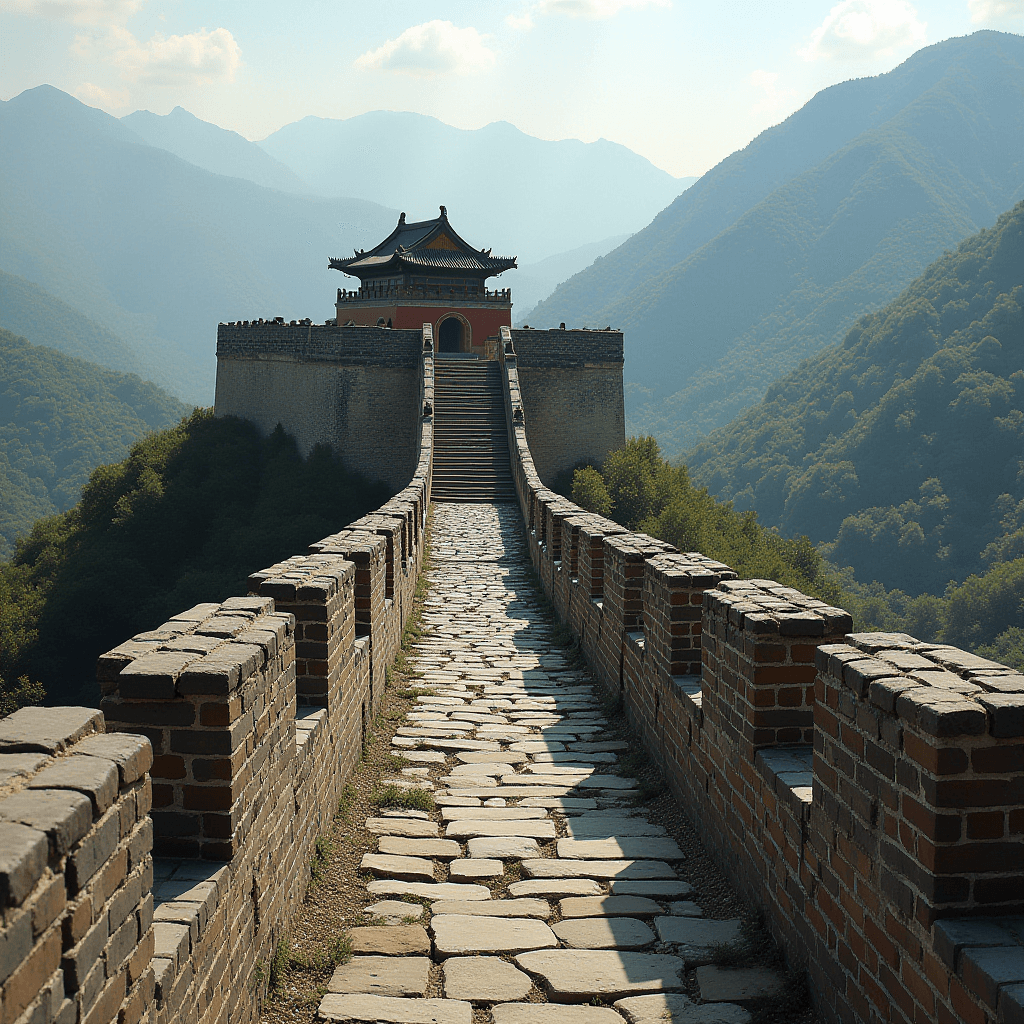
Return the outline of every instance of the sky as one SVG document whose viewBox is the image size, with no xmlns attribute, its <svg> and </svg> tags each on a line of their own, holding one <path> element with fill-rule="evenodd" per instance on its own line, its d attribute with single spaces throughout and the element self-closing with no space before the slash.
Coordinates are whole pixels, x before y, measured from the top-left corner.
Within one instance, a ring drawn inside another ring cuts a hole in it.
<svg viewBox="0 0 1024 1024">
<path fill-rule="evenodd" d="M 26 89 L 47 83 L 120 117 L 139 108 L 166 114 L 176 105 L 255 141 L 308 114 L 342 119 L 376 109 L 415 111 L 470 130 L 501 119 L 540 139 L 606 139 L 623 144 L 675 176 L 699 175 L 798 108 L 821 89 L 844 80 L 887 72 L 923 46 L 986 28 L 1024 33 L 1024 0 L 776 0 L 463 0 L 456 2 L 405 0 L 60 0 L 0 0 L 0 98 L 9 99 Z"/>
</svg>

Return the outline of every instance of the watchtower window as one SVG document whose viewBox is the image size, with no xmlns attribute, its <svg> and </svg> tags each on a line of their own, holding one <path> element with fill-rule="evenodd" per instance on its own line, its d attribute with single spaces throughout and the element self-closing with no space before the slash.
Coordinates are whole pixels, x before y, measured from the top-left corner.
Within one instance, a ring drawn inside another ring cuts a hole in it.
<svg viewBox="0 0 1024 1024">
<path fill-rule="evenodd" d="M 463 326 L 460 320 L 455 317 L 449 317 L 440 323 L 438 351 L 443 352 L 460 352 L 462 346 Z"/>
</svg>

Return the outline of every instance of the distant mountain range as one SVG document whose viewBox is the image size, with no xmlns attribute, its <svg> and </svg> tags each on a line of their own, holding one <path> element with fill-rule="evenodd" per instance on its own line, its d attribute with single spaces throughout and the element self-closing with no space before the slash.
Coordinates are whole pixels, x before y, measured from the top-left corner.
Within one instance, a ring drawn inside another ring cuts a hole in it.
<svg viewBox="0 0 1024 1024">
<path fill-rule="evenodd" d="M 33 283 L 127 341 L 138 356 L 144 374 L 190 402 L 213 404 L 217 321 L 279 315 L 323 320 L 334 315 L 333 298 L 341 277 L 326 270 L 328 255 L 376 242 L 394 225 L 398 212 L 362 200 L 299 196 L 206 171 L 146 142 L 126 124 L 45 85 L 0 104 L 0 269 Z"/>
<path fill-rule="evenodd" d="M 507 122 L 496 122 L 476 130 L 460 130 L 428 116 L 408 112 L 376 111 L 342 120 L 308 117 L 282 128 L 260 142 L 258 146 L 322 194 L 353 196 L 388 205 L 399 205 L 417 220 L 435 214 L 438 204 L 446 204 L 454 227 L 476 245 L 492 247 L 496 253 L 519 256 L 526 265 L 611 236 L 637 231 L 696 179 L 675 179 L 626 147 L 603 140 L 591 143 L 569 140 L 551 142 L 528 136 Z"/>
<path fill-rule="evenodd" d="M 667 454 L 678 453 L 761 398 L 769 384 L 808 356 L 841 339 L 857 317 L 888 302 L 942 252 L 979 229 L 1024 195 L 1024 37 L 986 31 L 924 48 L 887 75 L 840 84 L 820 92 L 798 112 L 719 164 L 624 244 L 561 286 L 531 314 L 531 326 L 610 324 L 626 331 L 627 427 L 632 432 L 654 432 Z"/>
<path fill-rule="evenodd" d="M 152 430 L 167 427 L 188 413 L 191 409 L 156 386 L 136 376 L 113 371 L 43 346 L 37 346 L 0 328 L 0 562 L 13 555 L 15 538 L 27 533 L 36 519 L 67 510 L 78 501 L 81 489 L 97 465 L 123 459 L 132 443 Z"/>
<path fill-rule="evenodd" d="M 831 346 L 767 389 L 765 400 L 699 444 L 686 458 L 692 479 L 789 535 L 807 534 L 815 542 L 829 542 L 826 553 L 841 566 L 852 566 L 858 578 L 916 594 L 926 591 L 941 594 L 948 583 L 1019 559 L 1017 574 L 1024 580 L 1024 205 L 1022 201 L 996 222 L 935 262 L 892 303 L 859 319 L 840 345 Z M 1024 603 L 1004 611 L 1024 619 Z"/>
</svg>

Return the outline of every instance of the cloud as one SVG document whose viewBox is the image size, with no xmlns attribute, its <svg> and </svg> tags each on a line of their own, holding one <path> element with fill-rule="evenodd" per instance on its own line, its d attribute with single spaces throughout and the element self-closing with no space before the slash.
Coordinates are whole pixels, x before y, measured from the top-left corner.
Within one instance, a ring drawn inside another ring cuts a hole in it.
<svg viewBox="0 0 1024 1024">
<path fill-rule="evenodd" d="M 534 27 L 534 22 L 530 9 L 520 15 L 510 14 L 504 20 L 507 25 L 514 30 L 528 31 Z"/>
<path fill-rule="evenodd" d="M 756 89 L 761 90 L 761 97 L 751 110 L 754 115 L 775 115 L 791 107 L 793 102 L 798 95 L 795 89 L 778 88 L 779 74 L 759 69 L 752 72 L 749 77 L 750 84 Z"/>
<path fill-rule="evenodd" d="M 241 50 L 230 31 L 224 28 L 202 29 L 188 34 L 167 36 L 158 32 L 145 42 L 140 41 L 130 31 L 114 26 L 102 35 L 79 35 L 75 43 L 75 50 L 83 55 L 99 56 L 120 70 L 122 78 L 128 81 L 160 85 L 200 85 L 232 80 L 241 64 Z"/>
<path fill-rule="evenodd" d="M 540 15 L 565 15 L 570 17 L 594 20 L 610 18 L 624 9 L 639 9 L 651 6 L 662 7 L 671 7 L 671 0 L 540 0 L 535 7 L 536 13 Z"/>
<path fill-rule="evenodd" d="M 122 25 L 142 6 L 143 0 L 0 0 L 0 11 L 59 21 L 69 21 L 80 24 L 93 25 Z"/>
<path fill-rule="evenodd" d="M 380 48 L 366 52 L 355 61 L 356 66 L 363 69 L 397 71 L 420 77 L 429 77 L 451 73 L 462 75 L 489 70 L 495 63 L 495 55 L 486 45 L 485 38 L 472 27 L 459 29 L 450 21 L 434 20 L 407 29 L 396 38 L 386 41 Z"/>
<path fill-rule="evenodd" d="M 926 26 L 918 17 L 916 9 L 906 0 L 844 0 L 833 7 L 823 22 L 813 33 L 809 44 L 800 54 L 809 60 L 860 61 L 889 56 L 920 47 L 925 42 Z"/>
<path fill-rule="evenodd" d="M 973 23 L 985 24 L 1006 22 L 1024 18 L 1024 0 L 969 0 L 968 5 Z"/>
<path fill-rule="evenodd" d="M 131 102 L 128 88 L 114 89 L 108 89 L 86 81 L 75 90 L 74 95 L 88 105 L 101 108 L 109 112 L 127 108 Z"/>
</svg>

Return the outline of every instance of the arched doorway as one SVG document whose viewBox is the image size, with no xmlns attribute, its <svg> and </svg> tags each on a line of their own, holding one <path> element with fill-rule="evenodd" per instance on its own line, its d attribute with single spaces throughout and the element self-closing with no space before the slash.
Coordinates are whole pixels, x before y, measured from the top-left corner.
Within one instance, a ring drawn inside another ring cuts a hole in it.
<svg viewBox="0 0 1024 1024">
<path fill-rule="evenodd" d="M 462 351 L 463 325 L 457 317 L 449 316 L 441 322 L 439 332 L 438 351 L 443 353 L 448 352 L 458 352 Z"/>
</svg>

